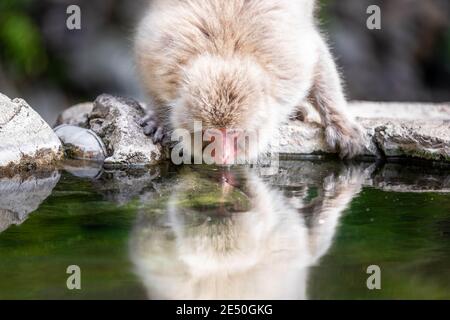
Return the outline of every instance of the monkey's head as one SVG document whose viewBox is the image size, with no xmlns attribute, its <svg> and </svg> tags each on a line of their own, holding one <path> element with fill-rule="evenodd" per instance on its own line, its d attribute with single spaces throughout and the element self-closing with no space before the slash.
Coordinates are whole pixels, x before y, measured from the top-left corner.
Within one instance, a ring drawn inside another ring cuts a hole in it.
<svg viewBox="0 0 450 320">
<path fill-rule="evenodd" d="M 263 151 L 279 122 L 279 116 L 272 106 L 270 92 L 270 79 L 256 62 L 249 58 L 237 57 L 231 57 L 226 59 L 208 55 L 204 55 L 199 57 L 184 69 L 182 85 L 171 116 L 171 123 L 174 129 L 181 129 L 188 130 L 192 134 L 200 130 L 203 135 L 203 148 L 194 148 L 193 144 L 188 143 L 183 147 L 190 150 L 190 154 L 194 156 L 201 152 L 203 156 L 211 156 L 216 164 L 234 164 L 243 161 L 252 161 L 256 159 L 259 153 Z M 193 123 L 197 123 L 195 129 Z"/>
</svg>

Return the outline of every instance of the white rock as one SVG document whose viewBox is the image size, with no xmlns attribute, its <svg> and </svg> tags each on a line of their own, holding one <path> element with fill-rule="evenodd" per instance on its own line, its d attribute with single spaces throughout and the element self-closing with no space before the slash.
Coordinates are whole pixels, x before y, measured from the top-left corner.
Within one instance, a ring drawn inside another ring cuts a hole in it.
<svg viewBox="0 0 450 320">
<path fill-rule="evenodd" d="M 100 161 L 104 161 L 107 156 L 107 150 L 101 139 L 92 130 L 70 125 L 61 125 L 54 129 L 55 132 L 63 144 L 66 156 L 72 159 Z"/>
<path fill-rule="evenodd" d="M 368 120 L 363 120 L 362 123 L 366 128 L 373 128 L 373 134 L 372 140 L 378 147 L 386 157 L 412 157 L 430 160 L 443 161 L 450 162 L 450 120 L 403 120 L 381 119 L 372 119 Z"/>
<path fill-rule="evenodd" d="M 318 125 L 314 123 L 303 123 L 299 121 L 291 121 L 280 129 L 277 135 L 275 135 L 271 144 L 270 151 L 274 153 L 293 154 L 303 154 L 326 153 L 331 153 L 335 152 L 325 143 L 323 129 Z"/>
<path fill-rule="evenodd" d="M 89 126 L 89 116 L 92 111 L 93 107 L 93 103 L 89 102 L 79 104 L 67 109 L 59 115 L 58 120 L 57 118 L 56 127 L 63 124 L 67 124 L 81 127 L 86 128 Z"/>
<path fill-rule="evenodd" d="M 374 102 L 354 101 L 349 103 L 349 111 L 356 117 L 369 119 L 376 118 L 394 119 L 411 120 L 450 120 L 450 104 L 440 103 L 442 104 L 418 103 L 392 103 Z"/>
<path fill-rule="evenodd" d="M 0 169 L 13 169 L 17 167 L 40 166 L 45 166 L 61 158 L 62 154 L 62 149 L 61 142 L 47 123 L 22 99 L 17 99 L 11 100 L 4 95 L 0 94 Z"/>
<path fill-rule="evenodd" d="M 450 104 L 432 104 L 355 102 L 348 105 L 350 109 L 367 132 L 370 139 L 363 156 L 373 157 L 377 156 L 411 158 L 450 162 Z M 325 153 L 335 153 L 325 144 L 323 130 L 316 122 L 291 121 L 280 129 L 279 135 L 275 136 L 270 151 L 274 153 L 307 155 Z"/>
<path fill-rule="evenodd" d="M 151 138 L 145 135 L 140 123 L 145 114 L 145 112 L 141 104 L 134 100 L 106 95 L 101 95 L 95 101 L 92 113 L 90 115 L 90 129 L 94 131 L 103 141 L 107 148 L 109 157 L 105 161 L 105 166 L 134 166 L 151 165 L 156 164 L 166 158 L 161 146 L 153 143 Z"/>
</svg>

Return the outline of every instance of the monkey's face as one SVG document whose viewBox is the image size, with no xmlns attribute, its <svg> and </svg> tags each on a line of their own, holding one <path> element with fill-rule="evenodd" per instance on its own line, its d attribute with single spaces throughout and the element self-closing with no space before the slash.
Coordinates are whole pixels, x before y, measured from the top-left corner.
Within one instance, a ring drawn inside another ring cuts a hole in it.
<svg viewBox="0 0 450 320">
<path fill-rule="evenodd" d="M 207 55 L 198 58 L 184 70 L 183 85 L 179 93 L 179 97 L 173 107 L 171 122 L 174 129 L 183 129 L 201 136 L 201 144 L 185 143 L 184 150 L 208 163 L 225 164 L 232 164 L 253 161 L 262 152 L 278 123 L 278 116 L 270 111 L 270 80 L 257 63 L 250 59 L 244 58 L 233 58 L 225 59 Z"/>
</svg>

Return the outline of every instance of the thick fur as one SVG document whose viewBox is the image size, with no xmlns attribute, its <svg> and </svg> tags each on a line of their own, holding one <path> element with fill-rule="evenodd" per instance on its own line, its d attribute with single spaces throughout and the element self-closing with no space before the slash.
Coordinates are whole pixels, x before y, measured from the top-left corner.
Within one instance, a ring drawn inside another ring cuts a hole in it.
<svg viewBox="0 0 450 320">
<path fill-rule="evenodd" d="M 205 127 L 241 129 L 258 133 L 261 152 L 281 124 L 307 102 L 311 103 L 319 113 L 323 124 L 326 128 L 326 140 L 344 157 L 351 157 L 361 152 L 364 141 L 362 131 L 346 113 L 346 103 L 337 69 L 327 46 L 314 21 L 314 0 L 153 0 L 139 27 L 135 42 L 135 52 L 138 66 L 145 88 L 153 101 L 158 120 L 166 128 L 183 128 L 191 130 L 194 120 L 202 121 Z"/>
</svg>

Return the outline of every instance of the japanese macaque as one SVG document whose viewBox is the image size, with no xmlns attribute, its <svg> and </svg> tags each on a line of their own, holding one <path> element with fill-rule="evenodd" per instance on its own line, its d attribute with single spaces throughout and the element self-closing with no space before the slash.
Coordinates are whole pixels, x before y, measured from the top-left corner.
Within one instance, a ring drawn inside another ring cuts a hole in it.
<svg viewBox="0 0 450 320">
<path fill-rule="evenodd" d="M 136 272 L 147 290 L 149 299 L 308 299 L 307 288 L 309 271 L 328 250 L 331 245 L 342 213 L 360 190 L 366 174 L 361 167 L 345 168 L 339 172 L 324 177 L 317 169 L 310 177 L 298 177 L 295 181 L 283 182 L 278 175 L 275 181 L 268 181 L 248 169 L 240 173 L 241 179 L 233 170 L 222 175 L 216 171 L 209 176 L 203 172 L 187 171 L 178 176 L 176 185 L 168 190 L 167 195 L 143 206 L 134 227 L 130 243 L 131 258 Z M 307 199 L 312 182 L 319 194 L 312 200 Z M 271 185 L 287 182 L 287 191 Z M 293 173 L 288 171 L 284 178 L 291 179 Z"/>
<path fill-rule="evenodd" d="M 181 128 L 193 132 L 193 121 L 201 121 L 204 130 L 213 128 L 225 132 L 230 128 L 245 133 L 255 133 L 258 138 L 258 147 L 250 146 L 252 159 L 263 152 L 282 123 L 297 114 L 303 114 L 302 106 L 311 104 L 319 114 L 324 128 L 327 143 L 344 157 L 352 157 L 360 153 L 365 143 L 365 134 L 346 111 L 346 101 L 338 72 L 328 47 L 316 24 L 314 16 L 315 0 L 153 0 L 138 29 L 135 41 L 137 64 L 144 86 L 152 101 L 154 112 L 142 122 L 146 133 L 153 136 L 155 141 L 163 140 L 165 132 Z M 242 144 L 224 143 L 223 148 L 229 162 L 244 149 Z"/>
</svg>

